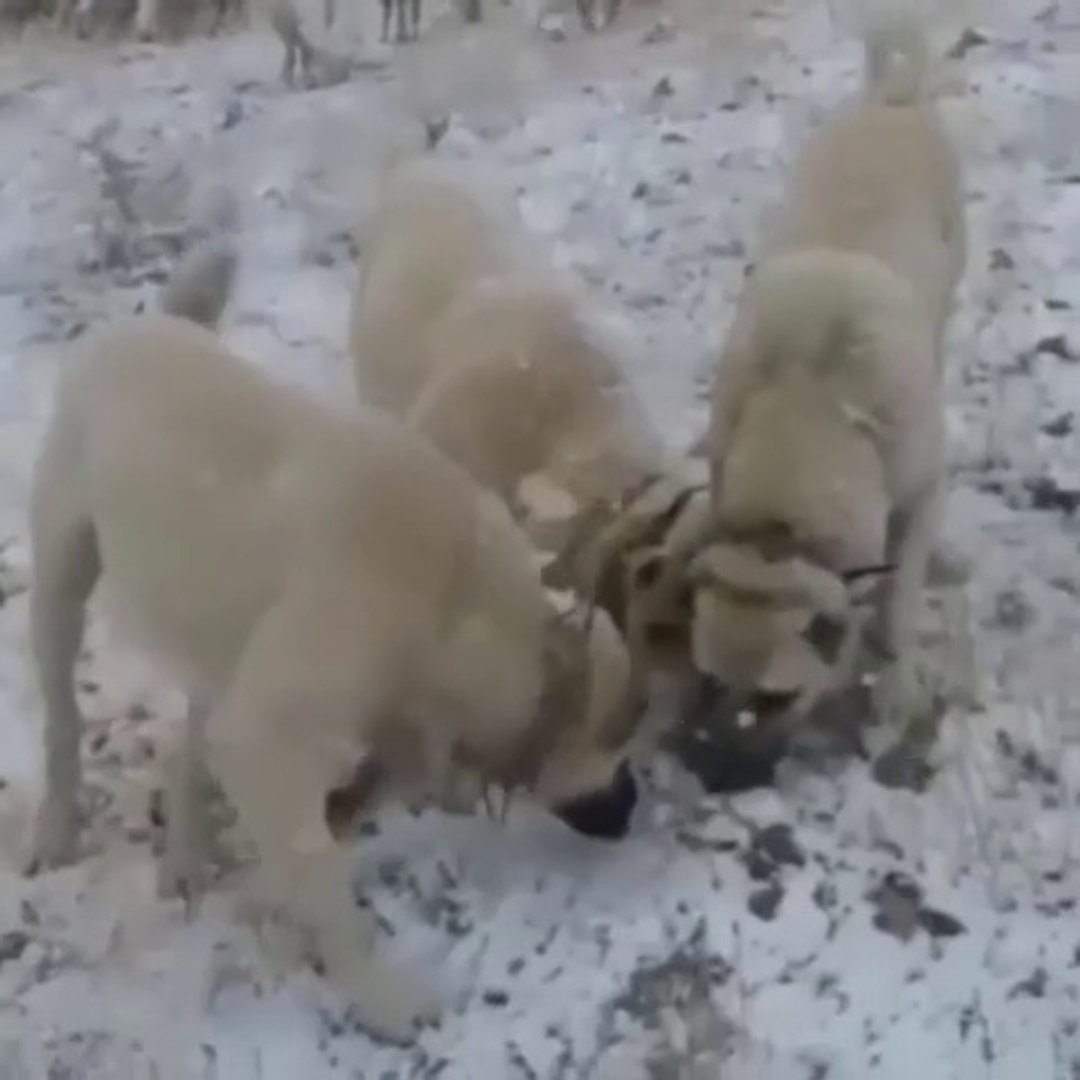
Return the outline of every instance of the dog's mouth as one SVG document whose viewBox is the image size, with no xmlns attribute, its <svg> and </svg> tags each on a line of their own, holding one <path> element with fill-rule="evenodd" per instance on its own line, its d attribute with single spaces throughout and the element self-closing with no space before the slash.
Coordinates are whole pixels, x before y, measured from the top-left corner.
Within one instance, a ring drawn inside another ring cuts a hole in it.
<svg viewBox="0 0 1080 1080">
<path fill-rule="evenodd" d="M 619 767 L 610 785 L 606 788 L 556 805 L 552 811 L 560 820 L 578 834 L 594 839 L 613 841 L 624 838 L 629 831 L 630 823 L 638 798 L 637 785 L 629 765 L 624 762 Z"/>
<path fill-rule="evenodd" d="M 774 781 L 776 767 L 787 751 L 789 727 L 784 721 L 798 701 L 799 691 L 745 691 L 739 694 L 713 676 L 699 673 L 693 690 L 684 703 L 681 722 L 664 743 L 686 767 L 700 778 L 707 792 L 733 794 L 771 785 Z"/>
<path fill-rule="evenodd" d="M 752 723 L 766 723 L 775 720 L 791 710 L 799 700 L 800 690 L 771 691 L 759 690 L 748 695 L 741 713 L 746 714 Z"/>
</svg>

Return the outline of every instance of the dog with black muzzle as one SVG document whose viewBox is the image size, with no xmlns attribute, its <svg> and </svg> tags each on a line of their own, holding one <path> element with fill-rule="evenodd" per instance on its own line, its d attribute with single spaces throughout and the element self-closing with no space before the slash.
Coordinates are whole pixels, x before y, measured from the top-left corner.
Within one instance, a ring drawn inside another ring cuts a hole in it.
<svg viewBox="0 0 1080 1080">
<path fill-rule="evenodd" d="M 30 861 L 37 871 L 70 863 L 79 855 L 82 720 L 73 677 L 90 597 L 100 579 L 112 613 L 185 689 L 191 706 L 183 749 L 171 776 L 162 893 L 198 898 L 206 873 L 203 760 L 237 811 L 239 828 L 254 845 L 263 900 L 309 931 L 327 975 L 372 1032 L 404 1041 L 435 1005 L 373 954 L 374 923 L 352 899 L 350 852 L 337 840 L 350 817 L 384 799 L 426 788 L 437 796 L 458 764 L 495 784 L 526 791 L 571 827 L 593 837 L 616 839 L 627 832 L 637 795 L 627 764 L 641 715 L 625 642 L 605 613 L 572 602 L 567 609 L 543 587 L 533 549 L 502 503 L 426 442 L 383 414 L 343 414 L 259 373 L 226 350 L 212 331 L 183 316 L 199 311 L 209 323 L 221 312 L 184 273 L 166 294 L 173 313 L 136 316 L 96 328 L 72 345 L 32 482 L 32 649 L 45 706 L 45 788 Z"/>
<path fill-rule="evenodd" d="M 715 538 L 694 561 L 693 649 L 696 665 L 734 693 L 761 761 L 747 765 L 746 776 L 767 774 L 788 733 L 822 696 L 852 677 L 862 625 L 871 616 L 870 593 L 879 594 L 881 623 L 876 629 L 888 662 L 879 679 L 875 704 L 885 718 L 904 725 L 917 707 L 912 657 L 918 614 L 945 496 L 942 342 L 966 250 L 960 168 L 928 97 L 928 45 L 918 15 L 898 8 L 875 11 L 865 24 L 866 84 L 861 96 L 814 135 L 795 163 L 786 199 L 775 214 L 736 311 L 713 387 L 709 441 Z"/>
<path fill-rule="evenodd" d="M 544 572 L 545 584 L 593 598 L 629 637 L 637 671 L 686 674 L 690 664 L 690 597 L 685 575 L 694 544 L 706 524 L 708 493 L 665 449 L 624 373 L 616 342 L 604 335 L 583 285 L 555 269 L 548 253 L 526 228 L 506 194 L 465 166 L 429 157 L 395 161 L 360 240 L 364 258 L 351 309 L 350 347 L 360 397 L 397 415 L 506 502 L 540 550 L 559 554 Z"/>
</svg>

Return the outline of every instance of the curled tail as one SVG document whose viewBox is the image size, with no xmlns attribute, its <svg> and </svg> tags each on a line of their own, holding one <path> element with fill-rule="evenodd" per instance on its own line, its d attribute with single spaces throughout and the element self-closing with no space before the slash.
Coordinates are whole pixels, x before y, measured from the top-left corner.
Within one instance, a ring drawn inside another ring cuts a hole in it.
<svg viewBox="0 0 1080 1080">
<path fill-rule="evenodd" d="M 216 330 L 231 294 L 237 266 L 237 254 L 232 240 L 215 238 L 201 243 L 185 254 L 174 270 L 160 297 L 160 307 L 166 313 L 190 320 L 211 330 Z"/>
<path fill-rule="evenodd" d="M 861 33 L 865 51 L 865 88 L 867 96 L 885 104 L 899 106 L 911 105 L 922 99 L 926 92 L 930 71 L 930 47 L 925 25 L 925 16 L 911 0 L 885 0 L 884 4 L 876 5 L 864 15 Z"/>
</svg>

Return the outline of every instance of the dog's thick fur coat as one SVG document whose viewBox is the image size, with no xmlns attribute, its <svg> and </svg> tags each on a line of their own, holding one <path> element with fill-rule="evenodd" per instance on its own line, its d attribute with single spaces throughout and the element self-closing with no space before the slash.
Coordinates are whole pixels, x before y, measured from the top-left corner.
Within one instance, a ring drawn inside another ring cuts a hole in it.
<svg viewBox="0 0 1080 1080">
<path fill-rule="evenodd" d="M 629 657 L 610 621 L 599 611 L 586 625 L 556 610 L 541 583 L 532 547 L 501 504 L 425 442 L 385 416 L 340 414 L 264 377 L 228 353 L 210 330 L 173 314 L 153 314 L 118 320 L 76 342 L 35 472 L 31 516 L 34 563 L 31 597 L 32 643 L 46 709 L 46 789 L 35 836 L 34 859 L 39 867 L 63 865 L 77 855 L 80 715 L 73 681 L 86 604 L 100 576 L 114 611 L 177 676 L 192 702 L 184 776 L 174 780 L 166 858 L 178 883 L 197 884 L 203 865 L 194 778 L 203 752 L 255 846 L 268 900 L 311 930 L 327 973 L 374 1031 L 404 1039 L 418 1014 L 412 993 L 370 955 L 371 926 L 352 901 L 348 852 L 332 838 L 327 800 L 363 772 L 382 796 L 416 782 L 435 786 L 456 757 L 498 782 L 523 785 L 570 822 L 585 800 L 619 788 L 614 832 L 625 831 L 628 776 L 625 763 L 635 724 Z"/>
<path fill-rule="evenodd" d="M 946 321 L 967 253 L 959 163 L 927 95 L 928 45 L 917 15 L 896 8 L 870 16 L 865 32 L 865 86 L 861 95 L 813 136 L 794 164 L 785 201 L 774 215 L 730 329 L 713 390 L 709 441 L 715 522 L 721 541 L 701 555 L 694 627 L 696 663 L 730 686 L 792 698 L 798 716 L 835 681 L 853 655 L 850 636 L 840 666 L 825 661 L 808 638 L 815 615 L 847 621 L 853 596 L 844 575 L 873 564 L 896 564 L 884 588 L 883 628 L 887 650 L 896 657 L 881 685 L 885 710 L 902 712 L 911 706 L 912 677 L 907 658 L 945 494 L 942 353 Z"/>
<path fill-rule="evenodd" d="M 557 274 L 540 246 L 497 192 L 485 192 L 464 167 L 430 158 L 406 159 L 392 168 L 363 239 L 364 262 L 352 305 L 350 344 L 361 398 L 403 418 L 512 506 L 522 498 L 521 483 L 542 473 L 548 487 L 578 506 L 619 495 L 656 469 L 664 453 L 617 363 L 589 323 L 573 284 Z"/>
<path fill-rule="evenodd" d="M 707 495 L 688 501 L 689 485 L 655 433 L 608 340 L 592 324 L 587 295 L 578 283 L 558 272 L 508 201 L 460 166 L 431 158 L 410 158 L 393 165 L 363 237 L 364 262 L 351 309 L 351 347 L 360 397 L 401 417 L 507 503 L 540 547 L 562 549 L 571 536 L 580 559 L 559 564 L 561 586 L 597 588 L 596 599 L 626 627 L 618 610 L 632 604 L 646 624 L 639 635 L 646 649 L 664 639 L 664 668 L 689 661 L 689 605 L 678 586 L 678 558 L 658 525 L 687 525 Z M 597 535 L 615 519 L 602 552 L 589 543 L 582 527 Z M 662 650 L 651 648 L 650 668 Z"/>
</svg>

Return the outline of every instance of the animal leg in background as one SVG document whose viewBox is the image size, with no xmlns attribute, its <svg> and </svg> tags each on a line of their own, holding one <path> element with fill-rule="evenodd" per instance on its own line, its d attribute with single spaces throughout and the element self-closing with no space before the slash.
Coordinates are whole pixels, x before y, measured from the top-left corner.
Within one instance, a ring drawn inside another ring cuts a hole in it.
<svg viewBox="0 0 1080 1080">
<path fill-rule="evenodd" d="M 276 0 L 271 10 L 271 24 L 283 44 L 285 51 L 281 73 L 281 78 L 287 86 L 294 87 L 296 79 L 296 67 L 299 62 L 302 77 L 306 81 L 312 66 L 312 48 L 301 30 L 299 16 L 291 0 Z"/>
</svg>

